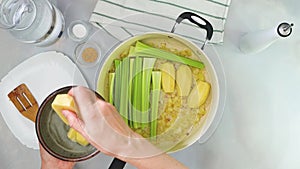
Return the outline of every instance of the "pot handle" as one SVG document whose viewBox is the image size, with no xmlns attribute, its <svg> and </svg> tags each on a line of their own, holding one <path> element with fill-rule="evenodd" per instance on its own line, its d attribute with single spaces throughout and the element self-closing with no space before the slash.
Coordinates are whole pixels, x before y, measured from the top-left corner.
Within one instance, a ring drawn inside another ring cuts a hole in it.
<svg viewBox="0 0 300 169">
<path fill-rule="evenodd" d="M 183 21 L 181 20 L 187 19 L 191 22 L 195 24 L 201 28 L 206 30 L 206 38 L 203 45 L 202 45 L 201 49 L 203 50 L 209 39 L 210 41 L 213 35 L 213 28 L 211 24 L 205 19 L 194 13 L 190 12 L 184 12 L 180 14 L 176 20 L 176 21 L 171 31 L 171 33 L 175 33 L 174 32 L 178 23 L 179 24 Z"/>
<path fill-rule="evenodd" d="M 110 163 L 109 169 L 123 169 L 126 164 L 127 163 L 117 158 L 114 158 L 111 164 Z"/>
</svg>

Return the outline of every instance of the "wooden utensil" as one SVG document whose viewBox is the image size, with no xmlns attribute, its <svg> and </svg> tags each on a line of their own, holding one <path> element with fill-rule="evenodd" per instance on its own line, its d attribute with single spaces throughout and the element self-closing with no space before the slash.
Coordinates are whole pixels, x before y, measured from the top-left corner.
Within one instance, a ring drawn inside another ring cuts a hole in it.
<svg viewBox="0 0 300 169">
<path fill-rule="evenodd" d="M 24 84 L 25 83 L 21 84 L 9 93 L 8 96 L 9 98 L 21 114 L 30 120 L 34 122 L 35 122 L 37 113 L 38 111 L 38 104 L 36 100 L 26 85 Z"/>
</svg>

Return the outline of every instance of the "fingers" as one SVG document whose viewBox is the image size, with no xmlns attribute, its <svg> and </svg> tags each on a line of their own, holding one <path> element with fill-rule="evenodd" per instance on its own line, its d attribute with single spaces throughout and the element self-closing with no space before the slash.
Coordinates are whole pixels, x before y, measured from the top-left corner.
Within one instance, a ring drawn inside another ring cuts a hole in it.
<svg viewBox="0 0 300 169">
<path fill-rule="evenodd" d="M 84 133 L 83 127 L 84 129 L 84 123 L 78 118 L 76 114 L 68 110 L 63 110 L 62 112 L 64 116 L 65 116 L 69 123 L 70 127 L 74 128 L 76 130 L 82 134 Z"/>
<path fill-rule="evenodd" d="M 83 101 L 88 103 L 93 103 L 97 101 L 98 99 L 95 93 L 91 90 L 87 88 L 82 86 L 77 86 L 79 87 L 75 87 L 71 89 L 68 93 L 69 95 L 73 96 L 76 101 L 80 103 Z"/>
<path fill-rule="evenodd" d="M 91 90 L 85 87 L 79 86 L 74 88 L 73 88 L 69 91 L 68 95 L 69 93 L 74 99 L 78 108 L 80 115 L 79 115 L 82 119 L 84 122 L 88 122 L 91 123 L 95 118 L 95 116 L 102 116 L 98 113 L 99 111 L 99 105 L 97 102 L 101 101 L 97 96 L 94 91 Z"/>
<path fill-rule="evenodd" d="M 117 111 L 114 106 L 98 98 L 94 92 L 86 87 L 79 86 L 71 89 L 68 94 L 72 95 L 74 97 L 76 104 L 78 107 L 80 114 L 80 118 L 82 118 L 83 122 L 89 125 L 90 128 L 94 123 L 97 126 L 96 124 L 100 121 L 104 121 L 112 128 L 119 132 L 125 132 L 125 134 L 130 133 L 131 130 L 124 121 L 121 116 Z"/>
</svg>

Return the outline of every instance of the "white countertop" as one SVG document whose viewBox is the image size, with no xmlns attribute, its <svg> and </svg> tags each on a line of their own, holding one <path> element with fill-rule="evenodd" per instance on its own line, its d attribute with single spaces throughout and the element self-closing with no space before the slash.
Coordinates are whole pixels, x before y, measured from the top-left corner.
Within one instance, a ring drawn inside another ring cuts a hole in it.
<svg viewBox="0 0 300 169">
<path fill-rule="evenodd" d="M 299 8 L 300 4 L 297 0 L 280 1 L 276 0 L 265 1 L 257 0 L 250 1 L 246 0 L 233 0 L 229 12 L 228 19 L 226 24 L 224 44 L 216 47 L 224 67 L 227 83 L 227 99 L 223 118 L 218 128 L 212 137 L 204 144 L 197 143 L 182 151 L 171 155 L 193 169 L 278 169 L 300 169 L 300 163 L 298 158 L 300 154 L 300 113 L 298 101 L 300 100 L 300 12 Z M 0 168 L 6 169 L 31 168 L 40 168 L 39 152 L 27 148 L 19 143 L 14 137 L 0 115 Z M 289 38 L 277 41 L 265 50 L 257 54 L 245 55 L 238 50 L 238 42 L 241 35 L 247 32 L 270 28 L 283 21 L 291 22 L 295 24 L 292 34 Z M 34 47 L 17 42 L 6 32 L 0 29 L 0 49 L 1 53 L 0 60 L 0 78 L 4 77 L 11 69 L 23 60 L 36 53 L 46 49 Z M 79 19 L 87 20 L 93 5 L 94 0 L 85 1 L 86 6 L 80 6 L 88 10 L 78 17 L 71 8 L 82 1 L 76 0 L 71 5 L 64 2 L 56 3 L 67 17 L 67 26 L 72 20 Z M 101 154 L 92 159 L 78 164 L 75 168 L 82 168 L 89 169 L 104 168 L 109 165 L 111 158 Z M 63 51 L 67 54 L 71 54 L 72 48 L 65 50 L 61 44 L 57 44 L 48 48 Z M 64 39 L 72 47 L 72 42 Z M 132 168 L 129 164 L 126 168 Z"/>
</svg>

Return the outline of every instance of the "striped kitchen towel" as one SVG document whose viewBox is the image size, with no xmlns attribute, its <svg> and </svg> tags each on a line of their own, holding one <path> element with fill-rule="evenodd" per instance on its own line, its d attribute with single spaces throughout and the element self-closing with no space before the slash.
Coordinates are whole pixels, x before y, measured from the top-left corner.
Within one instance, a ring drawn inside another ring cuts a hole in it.
<svg viewBox="0 0 300 169">
<path fill-rule="evenodd" d="M 160 31 L 169 32 L 172 28 L 178 15 L 185 11 L 193 12 L 201 16 L 207 20 L 212 24 L 214 31 L 211 43 L 218 44 L 223 43 L 224 31 L 224 27 L 230 4 L 231 0 L 98 0 L 90 19 L 90 22 L 106 31 L 111 35 L 121 40 L 127 37 L 146 32 L 156 32 Z M 206 32 L 188 21 L 183 21 L 183 23 L 177 26 L 175 33 L 185 37 L 194 42 L 203 42 L 206 36 Z"/>
</svg>

